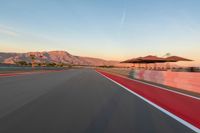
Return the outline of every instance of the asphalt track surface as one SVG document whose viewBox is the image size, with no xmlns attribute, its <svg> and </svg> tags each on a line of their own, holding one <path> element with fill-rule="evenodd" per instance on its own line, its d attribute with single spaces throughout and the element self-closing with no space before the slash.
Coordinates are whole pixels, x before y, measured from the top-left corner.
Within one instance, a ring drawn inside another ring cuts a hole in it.
<svg viewBox="0 0 200 133">
<path fill-rule="evenodd" d="M 123 88 L 102 76 L 93 70 L 89 69 L 79 69 L 73 70 L 67 70 L 67 71 L 47 73 L 15 76 L 11 77 L 0 77 L 0 133 L 193 133 L 193 131 L 149 104 L 134 95 Z"/>
</svg>

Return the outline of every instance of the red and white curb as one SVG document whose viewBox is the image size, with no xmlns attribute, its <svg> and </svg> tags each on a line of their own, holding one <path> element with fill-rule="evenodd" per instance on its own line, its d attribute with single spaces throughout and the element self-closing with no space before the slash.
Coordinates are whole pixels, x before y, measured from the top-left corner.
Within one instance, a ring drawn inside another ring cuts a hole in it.
<svg viewBox="0 0 200 133">
<path fill-rule="evenodd" d="M 168 95 L 165 96 L 171 98 L 172 98 L 174 94 L 173 93 L 177 94 L 175 95 L 180 95 L 180 97 L 187 97 L 184 99 L 188 99 L 196 102 L 190 104 L 193 104 L 189 106 L 193 107 L 191 109 L 190 107 L 192 119 L 190 121 L 190 116 L 187 116 L 188 114 L 189 113 L 185 114 L 184 115 L 185 111 L 176 107 L 179 107 L 174 104 L 185 104 L 181 101 L 180 101 L 177 103 L 168 103 L 168 102 L 161 99 L 160 98 L 161 102 L 155 102 L 157 101 L 150 99 L 152 98 L 138 93 L 134 91 L 134 88 L 130 88 L 126 86 L 124 85 L 126 84 L 122 84 L 118 81 L 111 77 L 114 76 L 110 73 L 99 70 L 96 70 L 96 72 L 118 85 L 120 86 L 129 92 L 133 94 L 146 102 L 164 113 L 181 123 L 192 130 L 198 133 L 200 132 L 200 99 L 195 97 L 191 97 L 188 95 L 181 95 L 182 93 L 181 94 L 171 91 L 166 90 L 164 89 L 160 89 L 163 91 L 167 91 L 167 93 L 172 93 L 172 97 L 171 97 Z M 123 80 L 131 80 L 118 76 L 114 75 L 115 77 L 123 78 Z M 172 104 L 169 106 L 165 106 L 169 104 Z M 177 111 L 181 111 L 183 112 L 178 112 L 177 114 Z M 196 114 L 193 117 L 192 115 Z M 145 84 L 143 83 L 141 82 L 141 84 Z M 158 87 L 155 89 L 159 89 Z M 154 93 L 156 92 L 151 92 Z M 146 85 L 148 85 L 147 83 Z M 153 87 L 152 85 L 151 87 Z M 140 89 L 142 89 L 141 87 Z M 178 98 L 177 100 L 179 100 Z M 130 84 L 130 81 L 129 82 Z"/>
</svg>

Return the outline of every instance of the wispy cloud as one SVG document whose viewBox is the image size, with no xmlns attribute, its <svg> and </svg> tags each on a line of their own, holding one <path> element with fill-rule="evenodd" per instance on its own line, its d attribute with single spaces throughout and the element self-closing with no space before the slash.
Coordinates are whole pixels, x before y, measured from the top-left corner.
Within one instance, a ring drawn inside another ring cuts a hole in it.
<svg viewBox="0 0 200 133">
<path fill-rule="evenodd" d="M 16 31 L 11 28 L 6 26 L 1 26 L 0 24 L 0 34 L 11 36 L 19 36 L 20 34 L 20 33 Z"/>
<path fill-rule="evenodd" d="M 125 7 L 122 14 L 120 26 L 123 27 L 126 17 L 126 11 L 127 11 Z"/>
<path fill-rule="evenodd" d="M 53 39 L 45 34 L 40 33 L 38 34 L 30 32 L 20 30 L 15 28 L 0 24 L 0 35 L 5 35 L 14 37 L 19 36 L 23 38 L 21 39 L 26 38 L 30 38 L 28 39 L 32 38 L 34 40 L 51 40 Z"/>
<path fill-rule="evenodd" d="M 43 47 L 47 46 L 51 46 L 52 47 L 56 45 L 57 47 L 58 45 L 63 46 L 66 42 L 66 40 L 61 38 L 57 39 L 59 38 L 52 37 L 52 35 L 49 36 L 48 34 L 42 33 L 33 32 L 25 30 L 23 28 L 7 26 L 7 25 L 0 24 L 0 37 L 3 36 L 13 37 L 10 40 L 10 37 L 7 41 L 6 38 L 4 41 L 12 42 L 13 45 L 16 44 L 22 45 L 26 46 L 26 44 L 35 45 L 39 45 L 40 43 Z M 0 39 L 0 43 L 2 42 Z M 2 45 L 1 43 L 0 46 Z M 16 39 L 18 40 L 15 40 Z"/>
<path fill-rule="evenodd" d="M 126 4 L 124 4 L 124 8 L 123 8 L 121 17 L 120 22 L 119 31 L 118 35 L 120 36 L 121 35 L 121 31 L 124 25 L 126 18 L 127 11 Z"/>
<path fill-rule="evenodd" d="M 12 36 L 18 36 L 18 33 L 17 32 L 4 29 L 0 29 L 0 34 L 2 34 Z"/>
</svg>

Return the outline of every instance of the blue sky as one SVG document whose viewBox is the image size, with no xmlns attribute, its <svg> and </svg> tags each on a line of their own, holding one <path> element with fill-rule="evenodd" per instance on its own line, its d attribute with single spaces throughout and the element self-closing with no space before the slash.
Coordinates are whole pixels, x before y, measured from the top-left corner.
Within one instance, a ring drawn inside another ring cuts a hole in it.
<svg viewBox="0 0 200 133">
<path fill-rule="evenodd" d="M 174 55 L 186 56 L 195 60 L 199 60 L 200 40 L 200 0 L 0 0 L 0 51 L 20 52 L 33 51 L 60 50 L 66 50 L 73 54 L 77 55 L 99 57 L 106 59 L 119 60 L 150 54 L 161 56 L 168 52 Z"/>
</svg>

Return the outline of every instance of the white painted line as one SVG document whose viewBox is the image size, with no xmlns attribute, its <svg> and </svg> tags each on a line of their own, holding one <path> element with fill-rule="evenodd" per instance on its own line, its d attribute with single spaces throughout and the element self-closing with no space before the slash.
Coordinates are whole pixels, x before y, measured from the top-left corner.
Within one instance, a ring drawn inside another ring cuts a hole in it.
<svg viewBox="0 0 200 133">
<path fill-rule="evenodd" d="M 142 96 L 138 94 L 133 91 L 132 91 L 126 87 L 113 80 L 106 76 L 96 71 L 97 73 L 113 82 L 118 85 L 125 89 L 126 90 L 131 93 L 143 100 L 159 110 L 171 117 L 184 125 L 194 131 L 198 133 L 200 133 L 200 129 L 194 126 L 181 118 L 175 115 L 161 107 L 150 101 Z"/>
<path fill-rule="evenodd" d="M 127 79 L 132 80 L 136 82 L 143 83 L 144 84 L 158 88 L 168 91 L 182 95 L 192 98 L 199 100 L 200 100 L 200 98 L 198 97 L 193 96 L 183 93 L 176 91 L 164 88 L 164 87 L 159 86 L 155 85 L 142 81 L 141 81 L 138 79 L 139 80 L 133 79 L 119 75 L 119 76 Z M 118 75 L 117 73 L 116 75 Z"/>
</svg>

